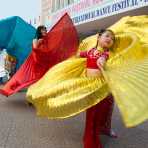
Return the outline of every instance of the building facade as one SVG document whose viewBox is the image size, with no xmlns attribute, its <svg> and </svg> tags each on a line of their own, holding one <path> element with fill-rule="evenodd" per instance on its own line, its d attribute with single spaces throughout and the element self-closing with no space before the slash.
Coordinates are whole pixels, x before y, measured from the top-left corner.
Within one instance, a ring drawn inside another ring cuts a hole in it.
<svg viewBox="0 0 148 148">
<path fill-rule="evenodd" d="M 52 4 L 53 0 L 41 0 L 41 24 L 47 24 L 50 18 L 50 16 L 52 8 Z"/>
<path fill-rule="evenodd" d="M 81 0 L 41 0 L 41 23 L 44 24 L 48 25 L 49 23 L 50 21 L 51 23 L 51 18 L 52 14 L 62 9 L 63 8 L 68 7 L 68 6 L 77 2 Z"/>
<path fill-rule="evenodd" d="M 48 27 L 52 27 L 60 18 L 66 11 L 71 17 L 73 21 L 76 26 L 79 33 L 89 33 L 94 32 L 99 28 L 105 28 L 113 24 L 122 17 L 128 15 L 138 15 L 147 14 L 148 16 L 148 0 L 41 0 L 47 2 L 44 6 L 45 7 L 46 5 L 46 16 L 48 13 L 49 19 L 43 20 L 44 24 L 48 26 Z M 43 18 L 46 18 L 44 17 L 45 13 L 43 13 Z M 46 1 L 50 1 L 50 4 L 49 2 Z M 48 4 L 48 9 L 47 7 Z"/>
</svg>

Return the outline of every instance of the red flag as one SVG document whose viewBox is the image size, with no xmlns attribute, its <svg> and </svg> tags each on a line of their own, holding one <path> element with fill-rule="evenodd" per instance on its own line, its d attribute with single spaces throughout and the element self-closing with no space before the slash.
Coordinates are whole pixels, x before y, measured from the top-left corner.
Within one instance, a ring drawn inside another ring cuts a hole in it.
<svg viewBox="0 0 148 148">
<path fill-rule="evenodd" d="M 46 34 L 48 35 L 44 38 L 43 43 L 38 49 L 33 49 L 30 55 L 26 60 L 25 62 L 12 78 L 6 84 L 0 91 L 1 94 L 8 96 L 15 93 L 20 90 L 32 84 L 40 79 L 46 72 L 46 71 L 54 65 L 66 59 L 75 54 L 78 48 L 78 39 L 77 32 L 70 18 L 67 13 L 55 24 L 55 26 Z"/>
</svg>

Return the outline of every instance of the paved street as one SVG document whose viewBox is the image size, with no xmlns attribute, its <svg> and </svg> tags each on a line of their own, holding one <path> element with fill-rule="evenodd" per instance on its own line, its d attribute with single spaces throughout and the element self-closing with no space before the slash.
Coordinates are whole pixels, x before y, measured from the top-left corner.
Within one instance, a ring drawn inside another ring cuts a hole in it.
<svg viewBox="0 0 148 148">
<path fill-rule="evenodd" d="M 60 120 L 56 121 L 36 117 L 35 111 L 33 107 L 27 106 L 25 102 L 25 93 L 21 92 L 8 98 L 0 95 L 0 148 L 82 148 L 82 144 L 81 142 L 84 125 L 84 113 L 78 116 L 64 120 Z M 118 132 L 119 138 L 117 139 L 112 139 L 105 136 L 101 137 L 103 144 L 105 148 L 148 148 L 148 122 L 141 125 L 135 128 L 130 129 L 126 129 L 123 124 L 120 118 L 120 114 L 115 106 L 113 117 L 113 128 Z"/>
</svg>

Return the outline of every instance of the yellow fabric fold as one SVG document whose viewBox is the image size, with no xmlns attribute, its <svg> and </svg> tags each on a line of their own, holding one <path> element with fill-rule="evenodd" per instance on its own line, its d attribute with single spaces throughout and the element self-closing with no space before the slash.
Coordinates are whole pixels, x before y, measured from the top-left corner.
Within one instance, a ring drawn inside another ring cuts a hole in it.
<svg viewBox="0 0 148 148">
<path fill-rule="evenodd" d="M 104 72 L 107 78 L 107 82 L 121 113 L 124 121 L 127 127 L 135 126 L 148 119 L 148 56 L 147 58 L 137 61 L 134 62 L 130 60 L 126 60 L 126 64 L 124 63 L 117 67 L 113 67 L 109 69 Z"/>
<path fill-rule="evenodd" d="M 47 92 L 49 93 L 45 95 L 44 94 L 39 96 L 41 97 L 34 99 L 33 102 L 37 110 L 37 115 L 47 117 L 51 119 L 60 118 L 66 118 L 77 114 L 98 103 L 105 97 L 108 95 L 108 87 L 104 80 L 84 77 L 82 78 L 76 78 L 64 81 L 51 89 Z"/>
<path fill-rule="evenodd" d="M 61 83 L 63 81 L 72 78 L 80 77 L 85 69 L 86 67 L 86 59 L 81 58 L 79 59 L 72 58 L 68 60 L 60 63 L 61 64 L 58 64 L 49 70 L 39 81 L 34 84 L 30 86 L 27 92 L 27 95 L 28 101 L 33 103 L 33 99 L 36 98 L 40 97 L 40 95 L 44 96 L 51 88 L 53 91 L 52 87 Z"/>
</svg>

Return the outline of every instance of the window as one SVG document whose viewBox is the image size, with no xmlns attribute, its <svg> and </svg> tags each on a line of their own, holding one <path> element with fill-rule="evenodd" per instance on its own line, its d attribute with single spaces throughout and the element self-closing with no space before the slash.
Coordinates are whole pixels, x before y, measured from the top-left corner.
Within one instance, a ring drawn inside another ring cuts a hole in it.
<svg viewBox="0 0 148 148">
<path fill-rule="evenodd" d="M 52 0 L 52 12 L 56 12 L 56 11 L 61 9 L 71 4 L 79 2 L 81 0 Z"/>
</svg>

